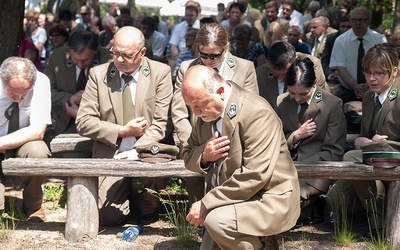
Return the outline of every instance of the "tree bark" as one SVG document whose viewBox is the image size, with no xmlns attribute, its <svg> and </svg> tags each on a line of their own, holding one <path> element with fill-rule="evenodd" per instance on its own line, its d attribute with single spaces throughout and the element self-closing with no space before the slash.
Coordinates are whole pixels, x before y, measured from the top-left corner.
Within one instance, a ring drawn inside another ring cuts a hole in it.
<svg viewBox="0 0 400 250">
<path fill-rule="evenodd" d="M 0 0 L 0 28 L 2 39 L 0 39 L 0 64 L 7 58 L 11 56 L 16 56 L 18 51 L 18 46 L 20 43 L 23 36 L 23 22 L 24 16 L 25 0 Z"/>
<path fill-rule="evenodd" d="M 393 31 L 394 35 L 400 35 L 400 6 L 399 1 L 396 1 L 395 5 L 395 9 L 393 27 Z"/>
</svg>

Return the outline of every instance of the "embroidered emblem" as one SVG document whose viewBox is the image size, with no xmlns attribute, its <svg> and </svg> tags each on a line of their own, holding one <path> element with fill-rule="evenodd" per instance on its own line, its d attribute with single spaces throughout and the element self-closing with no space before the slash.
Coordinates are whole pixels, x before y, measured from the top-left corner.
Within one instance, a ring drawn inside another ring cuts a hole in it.
<svg viewBox="0 0 400 250">
<path fill-rule="evenodd" d="M 235 62 L 233 58 L 231 57 L 230 57 L 227 62 L 228 66 L 231 68 L 233 68 L 235 66 Z"/>
<path fill-rule="evenodd" d="M 199 65 L 203 65 L 202 61 L 200 60 L 202 59 L 199 59 L 196 64 Z"/>
<path fill-rule="evenodd" d="M 227 113 L 228 117 L 231 119 L 235 117 L 237 113 L 237 104 L 235 103 L 231 103 L 231 104 Z"/>
<path fill-rule="evenodd" d="M 97 59 L 96 57 L 93 61 L 92 65 L 95 66 L 97 66 L 99 63 L 98 57 Z"/>
<path fill-rule="evenodd" d="M 159 147 L 156 145 L 152 145 L 150 149 L 151 154 L 154 155 L 158 154 L 159 152 Z"/>
<path fill-rule="evenodd" d="M 275 77 L 274 76 L 271 70 L 268 70 L 268 79 L 271 80 Z"/>
<path fill-rule="evenodd" d="M 114 78 L 116 74 L 116 69 L 114 65 L 110 70 L 109 72 L 109 76 L 112 78 Z"/>
<path fill-rule="evenodd" d="M 147 65 L 142 68 L 142 72 L 146 77 L 150 74 L 150 70 L 148 66 Z"/>
<path fill-rule="evenodd" d="M 398 92 L 398 90 L 397 89 L 393 89 L 389 94 L 388 96 L 390 101 L 394 100 L 395 99 L 396 99 Z"/>
<path fill-rule="evenodd" d="M 66 63 L 66 66 L 68 69 L 72 67 L 73 66 L 73 62 L 72 59 L 68 59 Z"/>
<path fill-rule="evenodd" d="M 322 92 L 320 91 L 316 91 L 315 95 L 315 99 L 316 103 L 318 103 L 323 100 Z"/>
</svg>

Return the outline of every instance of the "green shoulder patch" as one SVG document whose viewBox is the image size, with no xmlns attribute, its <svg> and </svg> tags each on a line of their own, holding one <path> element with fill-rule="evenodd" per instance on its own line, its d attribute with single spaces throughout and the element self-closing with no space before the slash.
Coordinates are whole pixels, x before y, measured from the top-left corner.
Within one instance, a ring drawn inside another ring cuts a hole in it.
<svg viewBox="0 0 400 250">
<path fill-rule="evenodd" d="M 318 103 L 323 100 L 323 96 L 321 91 L 316 91 L 315 95 L 315 99 L 316 103 Z"/>
<path fill-rule="evenodd" d="M 150 73 L 150 69 L 146 64 L 142 69 L 142 73 L 147 77 Z"/>
<path fill-rule="evenodd" d="M 388 96 L 389 100 L 391 101 L 397 98 L 398 90 L 399 89 L 392 89 Z"/>
</svg>

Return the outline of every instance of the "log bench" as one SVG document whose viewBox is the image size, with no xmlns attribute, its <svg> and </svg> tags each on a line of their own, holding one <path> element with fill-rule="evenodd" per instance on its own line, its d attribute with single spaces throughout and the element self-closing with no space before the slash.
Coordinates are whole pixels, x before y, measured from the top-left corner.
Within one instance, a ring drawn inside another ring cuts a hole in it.
<svg viewBox="0 0 400 250">
<path fill-rule="evenodd" d="M 67 214 L 65 236 L 67 240 L 74 242 L 88 236 L 96 238 L 99 227 L 99 222 L 97 202 L 98 192 L 98 176 L 149 177 L 186 177 L 203 176 L 197 173 L 192 172 L 184 168 L 183 160 L 177 160 L 165 163 L 154 164 L 128 160 L 73 158 L 47 158 L 43 159 L 23 158 L 15 158 L 2 161 L 3 175 L 10 176 L 43 175 L 48 176 L 62 176 L 67 177 L 67 187 L 68 191 L 67 198 Z M 390 169 L 376 168 L 366 164 L 350 162 L 325 162 L 295 162 L 299 178 L 347 179 L 362 180 L 370 180 L 377 179 L 389 181 L 388 196 L 388 204 L 386 214 L 386 234 L 392 245 L 392 249 L 400 249 L 400 211 L 400 195 L 400 167 Z"/>
</svg>

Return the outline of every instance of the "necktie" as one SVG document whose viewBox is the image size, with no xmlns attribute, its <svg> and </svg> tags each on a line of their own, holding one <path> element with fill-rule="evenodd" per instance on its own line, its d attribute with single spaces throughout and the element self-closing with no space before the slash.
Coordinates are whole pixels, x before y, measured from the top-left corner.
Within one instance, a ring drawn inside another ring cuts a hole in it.
<svg viewBox="0 0 400 250">
<path fill-rule="evenodd" d="M 212 170 L 211 185 L 211 189 L 212 189 L 217 186 L 218 186 L 218 166 L 216 162 L 215 161 L 212 165 Z M 219 118 L 211 123 L 212 127 L 212 132 L 211 130 L 213 137 L 217 131 L 218 133 L 218 137 L 222 136 L 221 135 L 220 131 L 218 131 L 217 124 L 221 117 L 219 117 Z"/>
<path fill-rule="evenodd" d="M 305 102 L 299 106 L 301 106 L 300 112 L 298 113 L 298 117 L 301 124 L 304 122 L 305 114 L 308 107 L 308 103 L 306 102 Z"/>
<path fill-rule="evenodd" d="M 79 74 L 76 86 L 76 90 L 79 91 L 84 90 L 86 86 L 87 80 L 85 73 L 85 69 L 81 69 L 80 74 Z"/>
<path fill-rule="evenodd" d="M 124 84 L 122 95 L 123 103 L 123 125 L 127 124 L 129 121 L 133 119 L 135 115 L 134 112 L 134 105 L 132 101 L 132 97 L 131 92 L 129 85 L 129 82 L 134 78 L 130 75 L 123 74 L 122 77 L 123 78 L 125 83 Z"/>
<path fill-rule="evenodd" d="M 375 98 L 375 102 L 373 114 L 371 123 L 370 128 L 369 135 L 370 133 L 370 138 L 371 138 L 377 133 L 378 123 L 379 118 L 382 105 L 379 100 L 379 96 L 376 96 Z"/>
<path fill-rule="evenodd" d="M 318 57 L 318 48 L 320 41 L 319 43 L 319 39 L 316 38 L 315 40 L 314 47 L 314 51 L 313 56 Z"/>
<path fill-rule="evenodd" d="M 364 75 L 362 71 L 362 59 L 365 53 L 363 43 L 363 38 L 357 38 L 360 42 L 358 50 L 357 67 L 357 83 L 366 83 L 366 80 Z"/>
<path fill-rule="evenodd" d="M 8 119 L 9 120 L 8 133 L 9 134 L 18 130 L 19 128 L 19 107 L 18 102 L 14 102 L 6 109 L 4 114 L 7 120 Z M 15 157 L 15 149 L 11 150 L 6 150 L 5 155 L 5 159 L 12 158 L 10 157 Z"/>
</svg>

